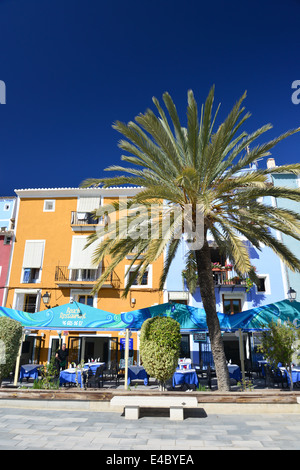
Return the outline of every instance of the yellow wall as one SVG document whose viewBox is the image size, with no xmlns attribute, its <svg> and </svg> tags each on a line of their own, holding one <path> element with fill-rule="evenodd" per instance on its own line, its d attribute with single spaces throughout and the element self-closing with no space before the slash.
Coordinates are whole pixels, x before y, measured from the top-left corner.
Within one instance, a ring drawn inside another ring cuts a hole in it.
<svg viewBox="0 0 300 470">
<path fill-rule="evenodd" d="M 71 227 L 71 212 L 77 210 L 77 197 L 63 197 L 57 198 L 49 194 L 49 196 L 41 198 L 20 198 L 19 203 L 19 209 L 16 233 L 6 305 L 12 309 L 15 289 L 41 289 L 42 296 L 47 290 L 51 295 L 50 306 L 62 305 L 70 301 L 70 287 L 62 288 L 55 281 L 55 266 L 68 266 L 70 261 L 72 240 L 73 235 L 88 235 L 90 232 L 74 232 Z M 132 288 L 127 299 L 122 298 L 124 283 L 125 265 L 130 265 L 130 260 L 125 260 L 115 269 L 121 283 L 120 289 L 110 288 L 103 288 L 98 292 L 97 307 L 116 314 L 132 310 L 148 307 L 156 303 L 163 303 L 163 294 L 158 290 L 160 277 L 163 266 L 163 256 L 152 265 L 152 289 L 142 287 Z M 41 282 L 29 284 L 21 282 L 23 260 L 26 240 L 45 240 L 45 246 Z M 44 199 L 55 199 L 55 212 L 43 212 Z M 44 331 L 43 347 L 48 348 L 50 335 L 57 335 L 57 333 Z M 41 356 L 42 363 L 47 360 L 47 353 L 45 348 Z M 98 334 L 117 336 L 117 332 L 102 332 Z M 41 299 L 40 310 L 46 309 Z M 137 349 L 136 338 L 134 333 L 134 349 Z M 110 198 L 105 198 L 104 203 L 112 202 Z M 135 305 L 132 302 L 132 298 L 136 299 Z M 71 289 L 76 289 L 75 284 Z M 87 289 L 87 294 L 91 291 Z"/>
</svg>

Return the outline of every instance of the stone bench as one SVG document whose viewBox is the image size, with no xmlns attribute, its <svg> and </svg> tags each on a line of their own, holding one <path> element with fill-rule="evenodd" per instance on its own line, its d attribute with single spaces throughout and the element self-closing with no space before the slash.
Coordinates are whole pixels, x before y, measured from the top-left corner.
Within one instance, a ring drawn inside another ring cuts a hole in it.
<svg viewBox="0 0 300 470">
<path fill-rule="evenodd" d="M 184 408 L 197 408 L 198 403 L 196 397 L 187 396 L 189 397 L 181 396 L 183 397 L 165 396 L 121 396 L 115 396 L 111 399 L 110 404 L 111 407 L 122 407 L 125 412 L 125 419 L 139 419 L 140 413 L 140 408 L 170 408 L 170 420 L 184 420 Z"/>
</svg>

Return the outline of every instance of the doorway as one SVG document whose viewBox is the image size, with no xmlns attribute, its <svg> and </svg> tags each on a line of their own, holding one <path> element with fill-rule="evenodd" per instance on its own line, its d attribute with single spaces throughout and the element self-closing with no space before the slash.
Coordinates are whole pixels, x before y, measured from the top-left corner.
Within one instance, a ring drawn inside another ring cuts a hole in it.
<svg viewBox="0 0 300 470">
<path fill-rule="evenodd" d="M 82 347 L 81 358 L 86 362 L 91 359 L 98 360 L 100 357 L 100 362 L 104 362 L 106 363 L 112 359 L 112 354 L 113 356 L 117 355 L 112 353 L 116 351 L 114 345 L 110 343 L 113 338 L 102 336 L 96 335 L 98 336 L 86 336 L 82 337 Z"/>
<path fill-rule="evenodd" d="M 180 357 L 183 358 L 190 358 L 190 336 L 188 335 L 181 335 L 180 353 Z"/>
</svg>

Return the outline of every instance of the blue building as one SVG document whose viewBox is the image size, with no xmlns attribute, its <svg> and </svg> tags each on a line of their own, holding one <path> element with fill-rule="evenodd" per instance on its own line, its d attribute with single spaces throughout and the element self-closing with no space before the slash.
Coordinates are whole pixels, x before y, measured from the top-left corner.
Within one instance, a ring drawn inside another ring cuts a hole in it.
<svg viewBox="0 0 300 470">
<path fill-rule="evenodd" d="M 230 260 L 223 257 L 219 252 L 218 248 L 213 239 L 209 240 L 212 262 L 215 266 L 214 272 L 216 304 L 218 312 L 233 314 L 256 307 L 280 301 L 287 298 L 288 288 L 292 286 L 298 293 L 298 301 L 300 293 L 300 274 L 291 273 L 285 266 L 280 259 L 268 246 L 260 245 L 260 251 L 247 240 L 245 240 L 250 255 L 251 263 L 256 269 L 256 273 L 261 282 L 258 286 L 254 285 L 250 288 L 245 281 L 240 280 L 230 265 Z M 197 287 L 194 293 L 189 292 L 182 272 L 185 266 L 185 262 L 188 249 L 183 236 L 181 243 L 171 267 L 165 284 L 164 301 L 180 302 L 198 308 L 203 308 L 199 287 Z M 204 362 L 212 364 L 212 357 L 210 349 L 209 338 L 201 342 L 195 341 L 195 334 L 182 334 L 182 348 L 181 355 L 191 358 L 194 363 Z M 228 361 L 239 363 L 239 346 L 238 339 L 234 334 L 224 333 L 223 337 L 226 357 Z M 299 180 L 293 175 L 274 175 L 273 184 L 289 185 L 289 187 L 299 187 Z M 255 343 L 255 337 L 251 334 L 244 334 L 245 357 L 253 361 L 253 354 Z M 291 201 L 275 201 L 273 197 L 263 201 L 270 205 L 277 205 L 281 207 L 287 207 L 299 212 L 299 203 L 297 208 Z M 300 252 L 300 242 L 284 236 L 283 240 L 291 249 L 296 254 Z M 268 159 L 268 165 L 272 164 L 272 159 Z M 277 237 L 281 236 L 276 232 Z"/>
<path fill-rule="evenodd" d="M 11 229 L 12 225 L 14 222 L 16 206 L 16 197 L 11 196 L 13 197 L 0 197 L 0 229 L 3 233 L 5 228 L 7 230 Z"/>
<path fill-rule="evenodd" d="M 2 305 L 5 295 L 6 286 L 10 264 L 13 243 L 14 241 L 14 228 L 15 224 L 16 204 L 16 197 L 0 197 L 0 306 Z"/>
<path fill-rule="evenodd" d="M 282 263 L 281 264 L 282 275 L 285 293 L 289 288 L 293 288 L 297 294 L 296 300 L 300 302 L 300 273 L 293 272 Z M 300 189 L 300 180 L 299 176 L 292 173 L 274 173 L 272 176 L 273 185 L 282 187 L 284 186 L 291 189 Z M 277 236 L 293 253 L 299 256 L 300 254 L 300 241 L 286 235 L 277 233 Z M 298 213 L 300 212 L 300 202 L 278 198 L 274 198 L 273 202 L 274 206 L 291 210 Z M 275 159 L 268 159 L 268 166 L 275 166 Z"/>
</svg>

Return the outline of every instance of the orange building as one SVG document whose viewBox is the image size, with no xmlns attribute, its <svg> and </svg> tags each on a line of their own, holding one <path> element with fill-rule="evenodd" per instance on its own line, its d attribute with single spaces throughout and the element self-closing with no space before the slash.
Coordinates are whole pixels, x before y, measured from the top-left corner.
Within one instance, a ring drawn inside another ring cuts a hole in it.
<svg viewBox="0 0 300 470">
<path fill-rule="evenodd" d="M 133 285 L 127 298 L 122 298 L 125 283 L 125 273 L 133 257 L 128 256 L 114 271 L 107 282 L 94 296 L 90 292 L 106 264 L 95 267 L 91 260 L 94 246 L 84 250 L 88 235 L 96 231 L 103 219 L 92 219 L 91 212 L 101 206 L 116 200 L 121 197 L 132 197 L 140 189 L 116 187 L 108 189 L 96 188 L 76 188 L 30 189 L 16 190 L 17 197 L 16 237 L 14 245 L 4 306 L 31 313 L 66 304 L 73 300 L 116 314 L 163 303 L 163 294 L 158 288 L 159 279 L 163 266 L 163 256 L 153 264 L 143 278 L 142 285 Z M 84 332 L 60 331 L 32 331 L 24 345 L 20 364 L 35 360 L 42 362 L 49 361 L 58 347 L 60 338 L 68 345 L 70 353 L 69 361 L 77 361 L 100 357 L 103 362 L 121 358 L 119 333 L 115 331 L 88 331 Z M 134 332 L 132 354 L 138 362 L 138 336 Z"/>
</svg>

